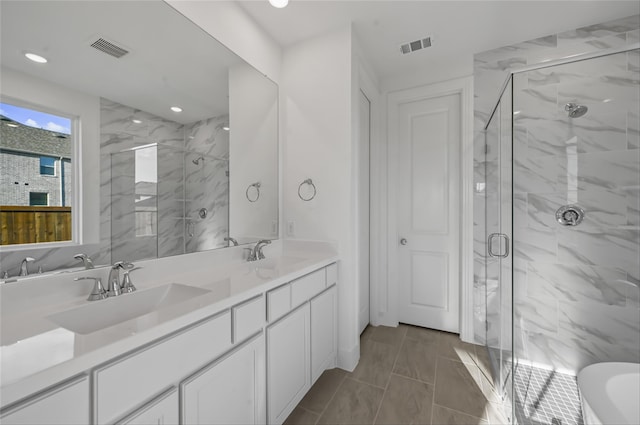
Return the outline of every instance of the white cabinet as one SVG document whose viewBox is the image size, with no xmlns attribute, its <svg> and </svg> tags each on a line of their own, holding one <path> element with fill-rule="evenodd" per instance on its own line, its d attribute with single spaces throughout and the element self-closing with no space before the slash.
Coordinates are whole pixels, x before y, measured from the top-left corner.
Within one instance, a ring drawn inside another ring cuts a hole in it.
<svg viewBox="0 0 640 425">
<path fill-rule="evenodd" d="M 268 321 L 272 322 L 288 313 L 291 309 L 291 284 L 286 284 L 272 290 L 267 293 L 267 311 Z"/>
<path fill-rule="evenodd" d="M 264 296 L 261 295 L 232 308 L 233 344 L 236 344 L 261 331 L 266 319 L 265 302 Z"/>
<path fill-rule="evenodd" d="M 101 424 L 105 423 L 132 424 L 244 424 L 282 424 L 325 369 L 335 367 L 337 354 L 337 268 L 335 264 L 317 270 L 268 291 L 242 299 L 227 309 L 156 340 L 129 353 L 125 353 L 95 367 L 83 375 L 37 393 L 0 411 L 0 424 Z"/>
<path fill-rule="evenodd" d="M 270 424 L 282 424 L 310 388 L 310 311 L 309 302 L 305 304 L 279 321 L 267 328 L 267 377 L 268 415 Z"/>
<path fill-rule="evenodd" d="M 86 424 L 90 422 L 89 409 L 89 381 L 87 375 L 83 376 L 58 386 L 28 400 L 13 408 L 7 409 L 0 417 L 0 421 L 3 425 L 24 424 L 34 425 L 39 424 L 51 425 L 56 424 L 66 425 L 79 424 Z"/>
<path fill-rule="evenodd" d="M 231 348 L 231 314 L 228 310 L 171 337 L 100 368 L 94 371 L 94 381 L 97 394 L 94 415 L 98 424 L 108 423 L 139 406 L 168 387 L 178 382 L 191 373 L 211 361 Z"/>
<path fill-rule="evenodd" d="M 259 336 L 249 341 L 219 360 L 189 378 L 181 384 L 182 402 L 182 424 L 264 424 L 266 419 L 265 358 L 264 337 L 261 333 Z"/>
<path fill-rule="evenodd" d="M 131 415 L 118 422 L 117 425 L 177 425 L 179 422 L 179 414 L 178 410 L 179 406 L 178 392 L 177 388 L 173 387 L 165 392 Z"/>
<path fill-rule="evenodd" d="M 335 367 L 337 354 L 337 288 L 334 286 L 310 301 L 311 323 L 311 384 L 313 384 L 326 369 Z"/>
</svg>

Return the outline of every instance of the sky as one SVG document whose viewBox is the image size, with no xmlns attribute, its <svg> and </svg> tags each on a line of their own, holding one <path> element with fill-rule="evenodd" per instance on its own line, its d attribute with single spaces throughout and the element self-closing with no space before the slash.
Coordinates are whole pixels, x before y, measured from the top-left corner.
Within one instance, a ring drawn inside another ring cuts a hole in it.
<svg viewBox="0 0 640 425">
<path fill-rule="evenodd" d="M 0 102 L 0 114 L 12 119 L 12 120 L 31 127 L 40 128 L 66 134 L 70 134 L 71 120 L 69 119 L 31 109 L 24 108 L 9 104 Z"/>
</svg>

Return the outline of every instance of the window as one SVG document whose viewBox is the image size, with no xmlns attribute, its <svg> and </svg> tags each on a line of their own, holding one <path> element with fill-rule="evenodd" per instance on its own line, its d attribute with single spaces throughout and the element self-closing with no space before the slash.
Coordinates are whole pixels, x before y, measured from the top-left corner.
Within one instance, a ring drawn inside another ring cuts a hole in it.
<svg viewBox="0 0 640 425">
<path fill-rule="evenodd" d="M 51 175 L 51 176 L 55 175 L 55 158 L 52 157 L 42 156 L 40 158 L 40 174 L 43 175 Z"/>
<path fill-rule="evenodd" d="M 74 129 L 79 125 L 78 119 L 56 112 L 58 105 L 75 108 L 70 100 L 58 101 L 60 95 L 48 91 L 44 85 L 42 89 L 28 95 L 35 98 L 22 100 L 16 99 L 5 102 L 10 99 L 2 96 L 0 100 L 0 214 L 0 222 L 5 223 L 5 211 L 11 210 L 13 222 L 17 223 L 5 237 L 4 232 L 0 241 L 0 253 L 6 246 L 15 245 L 73 241 L 72 233 L 78 212 L 71 205 L 77 197 L 73 192 L 76 164 L 73 155 L 77 140 Z M 52 109 L 48 106 L 37 107 L 30 100 L 44 101 L 51 104 Z M 83 229 L 78 229 L 78 236 Z"/>
<path fill-rule="evenodd" d="M 30 206 L 48 206 L 48 193 L 34 192 L 30 192 L 29 194 L 29 198 Z"/>
</svg>

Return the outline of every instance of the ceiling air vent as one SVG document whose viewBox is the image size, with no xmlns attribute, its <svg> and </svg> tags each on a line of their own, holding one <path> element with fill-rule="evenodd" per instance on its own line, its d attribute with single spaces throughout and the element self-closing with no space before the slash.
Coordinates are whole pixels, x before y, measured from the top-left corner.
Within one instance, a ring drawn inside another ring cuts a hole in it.
<svg viewBox="0 0 640 425">
<path fill-rule="evenodd" d="M 414 41 L 400 45 L 400 49 L 403 54 L 406 54 L 414 52 L 431 46 L 431 36 L 423 39 Z"/>
<path fill-rule="evenodd" d="M 129 51 L 122 47 L 101 37 L 94 41 L 90 46 L 100 51 L 116 58 L 120 58 L 125 55 L 129 53 Z"/>
</svg>

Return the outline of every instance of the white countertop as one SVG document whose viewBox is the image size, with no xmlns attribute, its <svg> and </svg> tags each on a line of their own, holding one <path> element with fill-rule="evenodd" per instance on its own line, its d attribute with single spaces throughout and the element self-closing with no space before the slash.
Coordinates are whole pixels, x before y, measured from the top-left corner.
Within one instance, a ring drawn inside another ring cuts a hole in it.
<svg viewBox="0 0 640 425">
<path fill-rule="evenodd" d="M 328 244 L 295 242 L 289 242 L 267 252 L 268 258 L 257 262 L 240 262 L 237 255 L 233 261 L 221 260 L 215 251 L 184 256 L 142 262 L 144 269 L 131 274 L 138 292 L 171 283 L 177 283 L 207 290 L 204 294 L 88 334 L 75 333 L 46 318 L 52 314 L 92 303 L 118 302 L 118 298 L 90 302 L 86 300 L 93 281 L 74 282 L 75 273 L 55 275 L 48 280 L 28 281 L 2 285 L 0 289 L 3 303 L 0 338 L 0 399 L 3 407 L 40 390 L 88 370 L 115 357 L 225 310 L 234 305 L 338 260 L 334 250 L 327 248 Z M 94 271 L 78 272 L 85 276 L 109 273 L 107 268 Z M 43 292 L 43 281 L 51 295 L 43 294 L 39 299 L 32 294 Z M 71 288 L 71 293 L 53 289 L 63 281 L 61 288 Z"/>
</svg>

